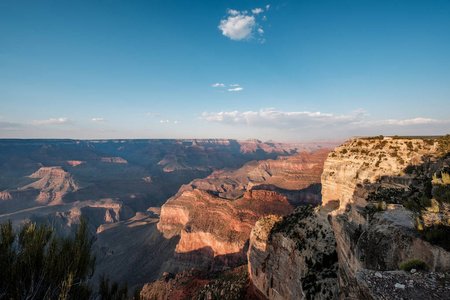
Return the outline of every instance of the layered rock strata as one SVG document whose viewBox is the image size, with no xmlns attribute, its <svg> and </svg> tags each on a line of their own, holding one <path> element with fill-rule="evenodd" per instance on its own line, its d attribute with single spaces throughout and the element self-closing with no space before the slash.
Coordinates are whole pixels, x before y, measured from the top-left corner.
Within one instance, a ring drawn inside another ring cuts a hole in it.
<svg viewBox="0 0 450 300">
<path fill-rule="evenodd" d="M 292 213 L 296 204 L 301 202 L 302 189 L 306 189 L 312 185 L 318 184 L 324 159 L 329 151 L 324 149 L 310 154 L 303 153 L 289 157 L 284 157 L 273 160 L 247 163 L 242 169 L 234 171 L 219 171 L 202 180 L 195 180 L 188 185 L 183 186 L 178 193 L 163 205 L 161 211 L 161 219 L 157 226 L 167 239 L 179 234 L 180 240 L 176 248 L 176 254 L 178 258 L 195 262 L 204 268 L 218 268 L 234 266 L 246 261 L 247 244 L 251 230 L 257 220 L 261 217 L 269 214 L 284 215 Z M 315 204 L 320 202 L 320 195 L 305 191 L 318 198 L 308 197 Z"/>
<path fill-rule="evenodd" d="M 449 163 L 438 156 L 438 142 L 420 139 L 385 139 L 354 139 L 332 151 L 325 163 L 322 178 L 322 200 L 324 204 L 337 203 L 338 208 L 329 214 L 329 218 L 336 238 L 339 261 L 339 273 L 340 297 L 356 299 L 362 296 L 361 291 L 367 288 L 356 275 L 365 270 L 383 271 L 396 270 L 401 262 L 414 258 L 420 259 L 427 263 L 431 271 L 450 271 L 450 253 L 437 245 L 433 245 L 423 239 L 415 228 L 418 213 L 405 209 L 403 205 L 390 205 L 391 197 L 388 192 L 379 199 L 388 203 L 381 207 L 376 203 L 369 203 L 370 196 L 383 189 L 405 194 L 412 198 L 419 194 L 426 180 L 435 172 Z M 367 299 L 379 299 L 375 297 Z"/>
<path fill-rule="evenodd" d="M 280 300 L 285 299 L 333 299 L 337 294 L 337 261 L 336 244 L 332 230 L 326 219 L 326 209 L 316 210 L 311 207 L 298 207 L 294 214 L 284 217 L 270 216 L 261 218 L 255 225 L 251 233 L 248 255 L 249 272 L 252 283 L 256 289 L 268 299 Z"/>
</svg>

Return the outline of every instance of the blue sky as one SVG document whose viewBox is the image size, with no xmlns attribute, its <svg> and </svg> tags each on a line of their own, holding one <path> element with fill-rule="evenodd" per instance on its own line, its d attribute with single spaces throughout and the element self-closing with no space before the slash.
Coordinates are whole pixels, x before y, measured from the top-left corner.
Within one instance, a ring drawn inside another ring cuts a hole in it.
<svg viewBox="0 0 450 300">
<path fill-rule="evenodd" d="M 445 134 L 450 132 L 450 1 L 333 1 L 318 0 L 304 1 L 185 1 L 165 0 L 149 1 L 28 1 L 0 0 L 0 138 L 228 138 L 288 141 L 311 139 L 345 138 L 362 135 L 416 135 Z"/>
</svg>

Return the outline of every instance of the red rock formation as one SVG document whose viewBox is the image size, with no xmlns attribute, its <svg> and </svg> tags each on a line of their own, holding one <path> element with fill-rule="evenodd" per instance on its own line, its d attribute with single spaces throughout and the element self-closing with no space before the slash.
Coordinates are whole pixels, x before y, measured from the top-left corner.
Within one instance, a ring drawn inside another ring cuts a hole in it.
<svg viewBox="0 0 450 300">
<path fill-rule="evenodd" d="M 68 160 L 67 163 L 73 167 L 75 167 L 79 165 L 87 163 L 84 161 L 72 160 Z"/>
<path fill-rule="evenodd" d="M 196 179 L 189 184 L 181 187 L 180 192 L 196 189 L 208 190 L 216 193 L 220 196 L 229 199 L 236 199 L 242 196 L 248 190 L 263 185 L 262 189 L 271 189 L 275 188 L 296 191 L 307 188 L 314 184 L 320 183 L 320 180 L 324 162 L 331 149 L 322 149 L 309 153 L 305 152 L 289 156 L 282 156 L 275 160 L 253 161 L 246 164 L 240 169 L 231 171 L 223 170 L 216 171 L 206 178 L 202 179 Z M 318 201 L 311 203 L 318 205 Z M 292 197 L 288 196 L 289 201 Z"/>
<path fill-rule="evenodd" d="M 330 150 L 320 150 L 309 154 L 303 153 L 289 157 L 281 157 L 276 160 L 256 161 L 248 163 L 241 169 L 234 171 L 218 171 L 204 179 L 195 180 L 188 185 L 183 186 L 177 195 L 171 198 L 162 206 L 161 217 L 158 228 L 168 239 L 178 234 L 181 238 L 175 250 L 177 258 L 197 262 L 203 267 L 217 268 L 234 266 L 245 261 L 247 245 L 251 229 L 259 218 L 268 214 L 277 215 L 285 215 L 293 212 L 294 206 L 287 199 L 300 190 L 320 182 L 320 176 L 324 161 Z"/>
<path fill-rule="evenodd" d="M 223 199 L 201 190 L 185 191 L 180 197 L 170 199 L 163 207 L 161 213 L 161 220 L 158 227 L 168 238 L 180 233 L 181 238 L 175 250 L 178 257 L 182 259 L 197 260 L 200 256 L 206 265 L 215 264 L 226 266 L 231 266 L 245 259 L 246 243 L 254 223 L 262 216 L 266 214 L 273 214 L 284 215 L 292 212 L 293 208 L 284 197 L 274 192 L 261 190 L 248 192 L 243 197 L 236 200 Z"/>
</svg>

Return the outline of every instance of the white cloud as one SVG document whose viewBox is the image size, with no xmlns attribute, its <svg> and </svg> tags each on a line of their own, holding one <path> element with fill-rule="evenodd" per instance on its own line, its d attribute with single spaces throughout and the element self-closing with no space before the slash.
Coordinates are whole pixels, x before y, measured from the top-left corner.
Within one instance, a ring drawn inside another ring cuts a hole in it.
<svg viewBox="0 0 450 300">
<path fill-rule="evenodd" d="M 233 40 L 242 40 L 251 38 L 254 29 L 256 24 L 254 16 L 245 15 L 244 12 L 239 12 L 236 14 L 231 14 L 229 9 L 230 16 L 225 19 L 221 20 L 220 25 L 217 27 L 221 30 L 223 35 Z"/>
<path fill-rule="evenodd" d="M 267 19 L 266 15 L 262 16 L 260 14 L 264 12 L 264 8 L 252 8 L 250 15 L 247 10 L 241 11 L 230 9 L 227 10 L 227 15 L 220 22 L 218 28 L 221 30 L 223 35 L 233 40 L 255 40 L 262 43 L 265 41 L 260 37 L 255 37 L 255 34 L 263 35 L 264 31 L 260 25 L 257 21 L 258 20 L 266 21 Z M 270 6 L 266 6 L 267 10 Z"/>
<path fill-rule="evenodd" d="M 175 120 L 177 121 L 172 122 L 175 124 L 180 124 L 182 122 Z"/>
<path fill-rule="evenodd" d="M 107 121 L 103 118 L 92 118 L 92 121 L 97 122 L 104 122 Z"/>
<path fill-rule="evenodd" d="M 260 8 L 254 8 L 256 9 L 252 9 L 252 13 L 254 14 L 258 14 L 263 12 L 264 10 Z"/>
<path fill-rule="evenodd" d="M 58 125 L 71 123 L 74 122 L 70 120 L 65 117 L 62 117 L 58 118 L 53 118 L 46 120 L 41 120 L 33 121 L 33 124 L 38 125 Z"/>
<path fill-rule="evenodd" d="M 428 124 L 442 123 L 441 122 L 441 121 L 435 119 L 423 118 L 419 118 L 421 117 L 417 118 L 404 120 L 388 120 L 388 124 L 394 125 L 398 125 L 402 126 L 409 125 Z"/>
<path fill-rule="evenodd" d="M 240 12 L 236 10 L 230 9 L 228 9 L 228 12 L 229 14 L 234 16 L 240 14 Z"/>
<path fill-rule="evenodd" d="M 241 112 L 237 111 L 212 113 L 204 112 L 202 115 L 201 119 L 211 122 L 215 122 L 236 125 L 243 125 L 255 127 L 263 127 L 283 129 L 293 129 L 302 128 L 310 126 L 333 126 L 350 124 L 361 119 L 366 113 L 359 111 L 346 115 L 337 115 L 330 113 L 303 111 L 295 112 L 289 112 L 279 111 L 269 108 L 258 111 L 251 111 Z"/>
<path fill-rule="evenodd" d="M 149 112 L 145 114 L 150 117 L 156 117 L 161 115 L 158 113 L 151 113 Z"/>
<path fill-rule="evenodd" d="M 270 6 L 270 4 L 266 5 L 266 10 L 269 10 Z"/>
<path fill-rule="evenodd" d="M 236 111 L 204 112 L 199 119 L 213 123 L 227 124 L 239 127 L 245 126 L 264 131 L 275 130 L 281 135 L 288 135 L 294 138 L 301 136 L 307 136 L 310 138 L 325 138 L 358 136 L 387 135 L 429 135 L 444 134 L 450 130 L 450 120 L 441 120 L 421 117 L 406 119 L 368 120 L 369 115 L 363 110 L 359 110 L 345 114 L 338 114 L 316 111 L 281 111 L 270 108 L 266 108 L 258 111 Z"/>
<path fill-rule="evenodd" d="M 216 83 L 211 85 L 213 87 L 225 87 L 225 84 L 221 83 Z"/>
<path fill-rule="evenodd" d="M 164 123 L 168 123 L 171 121 L 167 120 L 160 120 L 161 125 L 162 124 Z"/>
<path fill-rule="evenodd" d="M 231 92 L 241 91 L 244 89 L 241 87 L 237 87 L 235 88 L 231 88 L 227 90 Z"/>
<path fill-rule="evenodd" d="M 240 85 L 238 84 L 231 84 L 228 86 L 232 87 L 236 87 Z"/>
</svg>

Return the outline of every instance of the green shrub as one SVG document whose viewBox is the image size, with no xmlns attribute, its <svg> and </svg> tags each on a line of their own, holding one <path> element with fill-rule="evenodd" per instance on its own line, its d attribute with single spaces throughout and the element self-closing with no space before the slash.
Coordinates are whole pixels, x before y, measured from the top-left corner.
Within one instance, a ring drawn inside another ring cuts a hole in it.
<svg viewBox="0 0 450 300">
<path fill-rule="evenodd" d="M 427 264 L 422 260 L 418 259 L 410 259 L 400 264 L 399 267 L 401 270 L 409 272 L 411 269 L 422 270 L 429 270 L 429 268 Z"/>
<path fill-rule="evenodd" d="M 11 221 L 0 224 L 0 295 L 7 299 L 88 299 L 92 291 L 88 281 L 93 275 L 95 264 L 95 256 L 91 256 L 91 251 L 93 239 L 89 238 L 87 224 L 83 217 L 81 223 L 72 236 L 65 238 L 56 235 L 53 228 L 44 224 L 39 226 L 34 223 L 24 223 L 17 233 L 13 230 Z"/>
<path fill-rule="evenodd" d="M 437 138 L 438 146 L 438 151 L 442 154 L 440 155 L 447 156 L 450 152 L 450 136 L 448 133 L 447 135 Z"/>
</svg>

